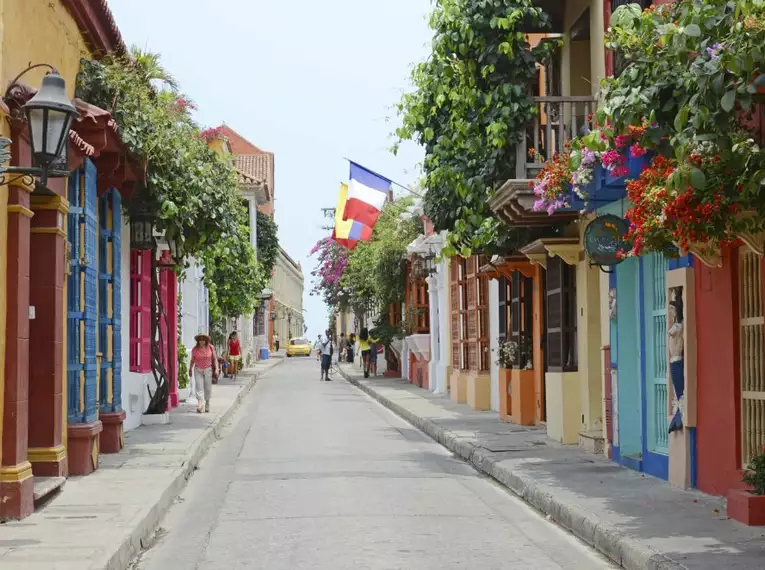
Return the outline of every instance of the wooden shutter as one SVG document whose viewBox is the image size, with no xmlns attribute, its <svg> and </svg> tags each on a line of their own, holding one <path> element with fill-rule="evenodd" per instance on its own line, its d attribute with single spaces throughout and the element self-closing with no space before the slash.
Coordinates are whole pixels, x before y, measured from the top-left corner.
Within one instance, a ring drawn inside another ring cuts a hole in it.
<svg viewBox="0 0 765 570">
<path fill-rule="evenodd" d="M 121 324 L 122 308 L 121 304 L 122 296 L 122 277 L 121 266 L 122 236 L 121 193 L 114 187 L 111 191 L 112 213 L 112 300 L 112 340 L 113 386 L 112 411 L 118 411 L 122 409 L 122 331 Z"/>
<path fill-rule="evenodd" d="M 533 359 L 533 332 L 534 328 L 533 315 L 533 279 L 525 277 L 521 279 L 521 293 L 520 304 L 521 314 L 521 327 L 522 331 L 520 336 L 525 347 L 532 347 L 531 354 L 524 354 L 520 361 L 520 366 L 525 368 L 529 359 Z"/>
<path fill-rule="evenodd" d="M 499 295 L 498 312 L 499 334 L 499 342 L 501 343 L 507 341 L 508 331 L 508 279 L 503 276 L 499 278 Z"/>
<path fill-rule="evenodd" d="M 68 188 L 68 197 L 70 204 L 70 209 L 68 215 L 68 242 L 70 262 L 70 272 L 68 276 L 67 293 L 67 407 L 68 422 L 73 423 L 81 421 L 80 406 L 80 377 L 85 372 L 81 356 L 81 338 L 80 334 L 83 315 L 81 292 L 81 246 L 82 238 L 80 229 L 82 196 L 81 180 L 82 170 L 78 170 L 69 175 Z"/>
<path fill-rule="evenodd" d="M 97 179 L 97 171 L 95 165 L 88 159 L 84 160 L 84 197 L 83 201 L 84 249 L 85 262 L 83 271 L 84 275 L 84 334 L 85 398 L 84 422 L 94 422 L 97 418 L 98 374 L 96 352 L 97 354 L 98 284 L 98 260 Z"/>
<path fill-rule="evenodd" d="M 547 355 L 548 369 L 552 371 L 562 371 L 564 354 L 563 343 L 563 318 L 564 320 L 562 262 L 559 258 L 555 257 L 548 260 L 547 273 L 546 303 L 547 307 Z"/>
<path fill-rule="evenodd" d="M 576 274 L 576 267 L 567 265 L 559 257 L 549 259 L 546 280 L 546 331 L 547 361 L 548 369 L 552 371 L 576 371 L 578 364 L 577 333 Z"/>
<path fill-rule="evenodd" d="M 519 342 L 520 340 L 521 328 L 521 275 L 514 271 L 511 278 L 511 283 L 510 292 L 511 298 L 510 302 L 511 306 L 510 313 L 511 318 L 510 337 L 512 341 Z"/>
<path fill-rule="evenodd" d="M 110 193 L 106 192 L 99 200 L 99 240 L 98 263 L 99 268 L 98 283 L 99 290 L 98 303 L 98 324 L 99 346 L 100 350 L 103 354 L 100 365 L 99 386 L 99 408 L 101 412 L 110 412 L 110 388 L 112 367 L 111 354 L 109 350 L 111 339 L 111 300 L 110 296 L 112 287 L 111 232 L 112 217 Z"/>
<path fill-rule="evenodd" d="M 762 295 L 763 288 L 762 261 L 750 248 L 742 246 L 739 250 L 738 263 L 739 285 L 739 346 L 740 356 L 741 404 L 742 466 L 746 466 L 752 457 L 765 443 L 765 378 L 763 346 L 763 339 L 765 335 L 765 320 Z"/>
<path fill-rule="evenodd" d="M 474 256 L 467 259 L 467 272 L 465 285 L 467 289 L 467 340 L 468 362 L 467 369 L 474 371 L 479 370 L 478 337 L 478 284 L 476 264 L 478 259 Z"/>
<path fill-rule="evenodd" d="M 451 319 L 452 364 L 452 368 L 456 371 L 461 369 L 461 356 L 460 333 L 461 322 L 460 315 L 461 293 L 459 283 L 459 268 L 461 261 L 459 258 L 455 258 L 451 264 L 450 289 Z"/>
</svg>

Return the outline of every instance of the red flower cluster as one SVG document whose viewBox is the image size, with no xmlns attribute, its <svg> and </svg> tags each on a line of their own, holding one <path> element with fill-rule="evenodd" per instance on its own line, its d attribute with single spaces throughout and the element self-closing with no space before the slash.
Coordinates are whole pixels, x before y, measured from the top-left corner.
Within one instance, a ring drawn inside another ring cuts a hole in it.
<svg viewBox="0 0 765 570">
<path fill-rule="evenodd" d="M 209 143 L 215 140 L 219 139 L 223 137 L 223 127 L 215 127 L 206 129 L 200 132 L 200 137 Z"/>
</svg>

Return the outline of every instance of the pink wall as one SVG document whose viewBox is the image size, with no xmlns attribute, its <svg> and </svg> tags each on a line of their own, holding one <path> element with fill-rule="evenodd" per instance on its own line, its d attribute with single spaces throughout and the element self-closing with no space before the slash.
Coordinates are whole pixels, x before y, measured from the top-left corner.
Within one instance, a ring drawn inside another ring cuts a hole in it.
<svg viewBox="0 0 765 570">
<path fill-rule="evenodd" d="M 701 491 L 716 495 L 726 495 L 730 488 L 740 488 L 740 405 L 739 364 L 737 340 L 738 332 L 737 254 L 725 252 L 722 267 L 713 269 L 706 267 L 696 260 L 694 266 L 696 275 L 697 363 L 698 378 L 697 393 L 698 408 L 697 419 L 697 486 Z"/>
</svg>

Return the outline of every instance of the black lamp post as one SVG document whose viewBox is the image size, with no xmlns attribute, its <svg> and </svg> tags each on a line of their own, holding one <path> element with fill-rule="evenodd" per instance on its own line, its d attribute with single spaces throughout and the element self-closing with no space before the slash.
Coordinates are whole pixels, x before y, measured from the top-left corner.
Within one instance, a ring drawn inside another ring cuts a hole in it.
<svg viewBox="0 0 765 570">
<path fill-rule="evenodd" d="M 11 81 L 3 99 L 7 100 L 13 88 L 18 86 L 18 80 L 30 70 L 40 67 L 48 67 L 52 70 L 43 78 L 41 88 L 23 107 L 27 122 L 34 166 L 30 167 L 0 166 L 0 184 L 7 184 L 20 178 L 39 177 L 41 184 L 45 186 L 49 177 L 60 177 L 68 175 L 68 172 L 51 170 L 52 166 L 60 159 L 67 142 L 72 122 L 79 113 L 66 95 L 66 82 L 52 66 L 45 64 L 37 64 L 28 68 Z M 0 161 L 7 162 L 10 158 L 9 147 L 12 141 L 7 138 L 0 138 Z M 19 174 L 11 180 L 6 178 L 6 174 Z"/>
<path fill-rule="evenodd" d="M 431 277 L 437 273 L 436 260 L 436 254 L 434 250 L 431 245 L 428 254 L 424 257 L 425 263 L 425 270 L 428 277 Z"/>
</svg>

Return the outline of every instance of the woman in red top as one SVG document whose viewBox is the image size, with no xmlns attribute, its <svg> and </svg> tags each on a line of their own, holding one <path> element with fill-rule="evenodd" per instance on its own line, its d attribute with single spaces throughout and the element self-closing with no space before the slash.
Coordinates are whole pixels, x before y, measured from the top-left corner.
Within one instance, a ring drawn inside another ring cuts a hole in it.
<svg viewBox="0 0 765 570">
<path fill-rule="evenodd" d="M 235 331 L 230 334 L 228 342 L 228 359 L 231 365 L 229 373 L 232 376 L 236 375 L 238 371 L 239 363 L 241 360 L 241 350 L 240 343 L 236 332 Z"/>
<path fill-rule="evenodd" d="M 209 413 L 213 376 L 217 377 L 219 373 L 217 356 L 213 347 L 209 336 L 205 334 L 199 334 L 194 338 L 197 343 L 191 352 L 191 358 L 189 366 L 189 377 L 194 376 L 197 400 L 197 413 L 202 413 L 202 403 L 204 400 L 204 411 Z"/>
</svg>

